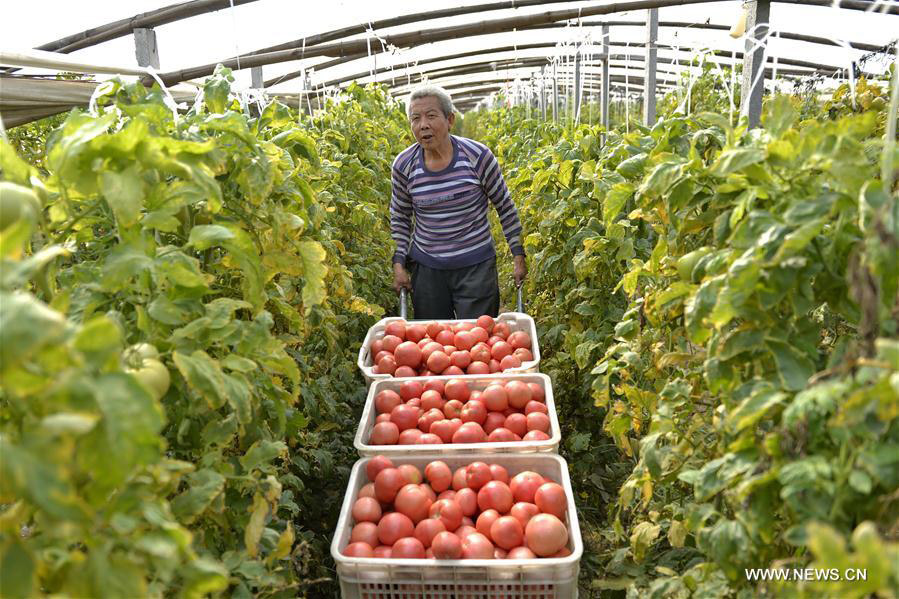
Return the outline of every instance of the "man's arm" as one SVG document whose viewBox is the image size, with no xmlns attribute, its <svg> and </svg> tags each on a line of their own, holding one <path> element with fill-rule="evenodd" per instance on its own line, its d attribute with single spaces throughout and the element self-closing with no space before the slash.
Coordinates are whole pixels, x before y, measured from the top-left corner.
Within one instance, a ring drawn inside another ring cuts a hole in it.
<svg viewBox="0 0 899 599">
<path fill-rule="evenodd" d="M 391 236 L 396 244 L 396 249 L 392 259 L 394 274 L 394 288 L 399 292 L 401 287 L 411 288 L 411 283 L 408 274 L 405 269 L 405 262 L 411 244 L 412 228 L 412 219 L 413 209 L 411 196 L 408 192 L 406 178 L 394 162 L 392 170 L 392 193 L 389 207 L 390 217 Z"/>
</svg>

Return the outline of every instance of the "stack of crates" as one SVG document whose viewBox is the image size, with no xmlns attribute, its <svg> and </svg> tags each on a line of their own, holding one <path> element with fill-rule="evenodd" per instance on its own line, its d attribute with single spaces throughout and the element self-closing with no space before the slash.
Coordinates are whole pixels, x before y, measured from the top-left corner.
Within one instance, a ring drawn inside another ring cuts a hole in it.
<svg viewBox="0 0 899 599">
<path fill-rule="evenodd" d="M 388 323 L 399 318 L 384 318 L 370 329 L 359 352 L 358 366 L 370 388 L 354 444 L 361 457 L 353 467 L 331 549 L 336 564 L 343 599 L 576 599 L 579 564 L 583 549 L 567 464 L 557 453 L 561 437 L 550 378 L 539 373 L 539 344 L 533 319 L 520 311 L 500 314 L 495 321 L 508 323 L 511 331 L 525 331 L 530 335 L 534 360 L 523 363 L 521 367 L 496 374 L 431 377 L 443 380 L 464 379 L 471 390 L 484 389 L 489 383 L 516 380 L 540 385 L 544 391 L 551 429 L 548 440 L 494 443 L 415 445 L 371 445 L 368 440 L 377 415 L 374 405 L 376 395 L 384 389 L 398 391 L 405 379 L 374 373 L 370 348 L 372 341 L 383 336 Z M 566 523 L 569 533 L 568 556 L 555 558 L 486 560 L 482 559 L 457 560 L 360 558 L 343 556 L 343 549 L 348 545 L 353 524 L 351 510 L 361 488 L 368 482 L 365 473 L 365 465 L 374 455 L 386 455 L 397 466 L 410 463 L 421 469 L 432 460 L 441 460 L 454 469 L 478 461 L 498 464 L 506 468 L 510 477 L 522 471 L 533 471 L 559 482 L 564 488 L 568 501 Z M 451 324 L 465 321 L 436 321 Z"/>
</svg>

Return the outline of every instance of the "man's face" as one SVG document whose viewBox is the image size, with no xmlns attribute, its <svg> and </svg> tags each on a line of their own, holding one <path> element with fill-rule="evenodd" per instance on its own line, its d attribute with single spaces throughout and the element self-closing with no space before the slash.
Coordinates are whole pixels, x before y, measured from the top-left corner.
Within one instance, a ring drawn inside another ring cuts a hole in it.
<svg viewBox="0 0 899 599">
<path fill-rule="evenodd" d="M 448 139 L 448 135 L 454 121 L 455 114 L 451 114 L 449 118 L 445 116 L 436 97 L 429 96 L 413 100 L 410 109 L 410 121 L 412 132 L 416 139 L 423 148 L 429 150 L 438 148 Z"/>
</svg>

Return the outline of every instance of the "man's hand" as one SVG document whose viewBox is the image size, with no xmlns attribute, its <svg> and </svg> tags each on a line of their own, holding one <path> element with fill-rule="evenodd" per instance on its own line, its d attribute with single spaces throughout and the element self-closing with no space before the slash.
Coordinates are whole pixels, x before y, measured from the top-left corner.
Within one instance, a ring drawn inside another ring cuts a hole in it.
<svg viewBox="0 0 899 599">
<path fill-rule="evenodd" d="M 402 288 L 406 288 L 408 290 L 412 290 L 410 275 L 402 264 L 398 263 L 393 263 L 394 271 L 394 280 L 393 287 L 398 294 Z"/>
<path fill-rule="evenodd" d="M 520 286 L 526 277 L 528 272 L 525 256 L 520 255 L 516 255 L 513 257 L 514 261 L 514 275 L 516 286 Z"/>
</svg>

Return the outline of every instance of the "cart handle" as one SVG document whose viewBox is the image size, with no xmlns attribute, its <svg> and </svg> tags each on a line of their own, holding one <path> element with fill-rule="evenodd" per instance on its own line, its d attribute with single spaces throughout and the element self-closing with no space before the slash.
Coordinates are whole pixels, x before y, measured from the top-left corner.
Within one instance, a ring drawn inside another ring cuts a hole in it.
<svg viewBox="0 0 899 599">
<path fill-rule="evenodd" d="M 404 286 L 400 291 L 400 317 L 405 320 L 407 319 L 407 290 Z"/>
<path fill-rule="evenodd" d="M 523 298 L 523 286 L 521 283 L 517 285 L 517 312 L 524 313 Z"/>
</svg>

